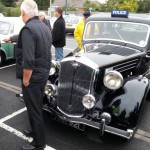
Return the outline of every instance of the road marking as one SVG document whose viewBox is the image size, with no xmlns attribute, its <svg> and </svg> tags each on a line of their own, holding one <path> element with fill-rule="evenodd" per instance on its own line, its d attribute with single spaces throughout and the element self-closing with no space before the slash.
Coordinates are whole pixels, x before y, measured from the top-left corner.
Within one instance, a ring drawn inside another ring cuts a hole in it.
<svg viewBox="0 0 150 150">
<path fill-rule="evenodd" d="M 18 87 L 10 84 L 8 84 L 4 82 L 1 82 L 0 80 L 0 87 L 6 89 L 15 93 L 18 94 L 22 91 L 21 88 Z"/>
<path fill-rule="evenodd" d="M 0 70 L 11 67 L 17 65 L 15 64 L 11 64 L 13 65 L 9 65 L 4 67 L 0 67 Z"/>
<path fill-rule="evenodd" d="M 0 123 L 3 123 L 8 120 L 26 111 L 28 109 L 25 107 L 21 109 L 5 117 L 1 119 L 0 118 Z"/>
<path fill-rule="evenodd" d="M 6 131 L 10 132 L 15 135 L 24 140 L 29 141 L 27 142 L 32 142 L 33 140 L 33 138 L 29 138 L 27 137 L 21 132 L 17 130 L 16 129 L 9 126 L 3 123 L 0 123 L 0 127 L 6 130 Z M 55 150 L 55 149 L 49 146 L 46 146 L 45 150 Z"/>
</svg>

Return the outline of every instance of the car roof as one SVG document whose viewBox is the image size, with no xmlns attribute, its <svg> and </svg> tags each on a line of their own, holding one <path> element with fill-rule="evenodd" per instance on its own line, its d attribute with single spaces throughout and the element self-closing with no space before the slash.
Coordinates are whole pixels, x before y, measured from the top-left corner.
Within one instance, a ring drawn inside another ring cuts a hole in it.
<svg viewBox="0 0 150 150">
<path fill-rule="evenodd" d="M 115 17 L 111 17 L 111 13 L 100 13 L 93 15 L 88 18 L 87 21 L 87 22 L 92 21 L 122 21 L 129 22 L 142 23 L 150 25 L 150 13 L 144 14 L 136 13 L 138 14 L 130 13 L 128 17 L 129 18 Z"/>
<path fill-rule="evenodd" d="M 14 23 L 12 22 L 18 21 L 19 17 L 2 17 L 1 19 L 0 17 L 0 21 L 3 22 Z"/>
</svg>

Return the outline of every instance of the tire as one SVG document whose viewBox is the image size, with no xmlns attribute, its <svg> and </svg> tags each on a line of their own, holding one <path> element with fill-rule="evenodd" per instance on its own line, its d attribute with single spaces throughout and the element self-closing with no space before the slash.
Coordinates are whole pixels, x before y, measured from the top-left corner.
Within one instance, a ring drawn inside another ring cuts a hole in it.
<svg viewBox="0 0 150 150">
<path fill-rule="evenodd" d="M 3 53 L 1 51 L 0 53 L 0 65 L 2 65 L 4 63 L 5 59 L 5 57 Z"/>
</svg>

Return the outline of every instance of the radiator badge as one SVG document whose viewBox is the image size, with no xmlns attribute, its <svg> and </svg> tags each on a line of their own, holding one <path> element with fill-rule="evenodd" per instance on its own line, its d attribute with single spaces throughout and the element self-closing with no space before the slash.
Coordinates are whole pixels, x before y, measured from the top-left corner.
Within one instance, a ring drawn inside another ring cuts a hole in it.
<svg viewBox="0 0 150 150">
<path fill-rule="evenodd" d="M 73 62 L 75 63 L 72 63 L 72 65 L 75 69 L 76 68 L 80 66 L 77 62 Z"/>
</svg>

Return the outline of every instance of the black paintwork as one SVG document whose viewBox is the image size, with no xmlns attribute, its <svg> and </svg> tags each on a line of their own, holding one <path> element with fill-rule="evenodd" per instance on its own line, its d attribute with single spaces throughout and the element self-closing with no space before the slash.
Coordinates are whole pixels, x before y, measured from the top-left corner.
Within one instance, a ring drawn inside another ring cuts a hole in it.
<svg viewBox="0 0 150 150">
<path fill-rule="evenodd" d="M 100 117 L 101 113 L 106 112 L 110 113 L 112 117 L 112 122 L 108 125 L 123 130 L 131 129 L 135 130 L 139 122 L 142 111 L 147 95 L 149 91 L 149 73 L 147 74 L 149 69 L 150 61 L 149 54 L 150 56 L 149 47 L 149 43 L 147 44 L 148 46 L 142 49 L 138 47 L 128 44 L 118 42 L 102 41 L 90 41 L 91 45 L 90 49 L 85 53 L 72 53 L 67 56 L 68 61 L 63 61 L 59 70 L 58 71 L 57 75 L 52 76 L 48 79 L 51 81 L 57 79 L 58 92 L 55 96 L 55 103 L 51 103 L 52 97 L 48 104 L 48 108 L 59 114 L 61 114 L 60 117 L 68 115 L 75 116 L 81 116 L 83 120 L 83 118 L 92 122 L 96 122 L 100 123 Z M 105 71 L 110 68 L 119 72 L 123 75 L 124 79 L 124 85 L 119 90 L 113 91 L 106 88 L 103 83 L 103 79 L 105 74 Z M 93 16 L 88 19 L 87 22 L 90 21 L 105 20 L 125 21 L 143 23 L 150 25 L 150 19 L 147 19 L 132 17 L 126 19 L 124 18 L 116 18 Z M 94 108 L 87 110 L 83 107 L 82 102 L 82 97 L 88 93 L 89 89 L 91 90 L 91 94 L 95 96 L 96 100 L 96 104 Z M 98 67 L 98 71 L 92 69 L 92 66 L 82 63 L 81 63 L 84 57 L 91 62 L 95 63 Z M 74 62 L 80 66 L 76 67 L 73 67 Z M 99 46 L 95 49 L 94 47 L 95 45 Z M 80 61 L 80 63 L 77 63 L 77 60 Z M 144 75 L 140 78 L 139 75 Z"/>
</svg>

